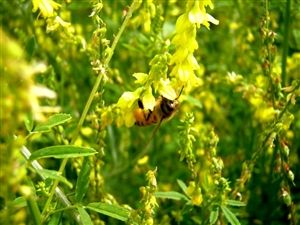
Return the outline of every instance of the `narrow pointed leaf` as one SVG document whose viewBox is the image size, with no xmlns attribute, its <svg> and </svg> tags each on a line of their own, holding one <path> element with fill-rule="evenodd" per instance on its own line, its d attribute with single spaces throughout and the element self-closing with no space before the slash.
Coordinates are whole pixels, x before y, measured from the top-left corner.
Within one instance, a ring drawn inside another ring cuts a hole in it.
<svg viewBox="0 0 300 225">
<path fill-rule="evenodd" d="M 59 113 L 61 114 L 56 114 L 49 117 L 47 121 L 41 124 L 39 124 L 35 127 L 34 132 L 47 132 L 51 130 L 51 128 L 55 127 L 56 126 L 64 123 L 72 119 L 71 115 L 67 114 L 65 114 Z"/>
<path fill-rule="evenodd" d="M 130 211 L 127 209 L 117 205 L 113 205 L 105 203 L 95 202 L 96 203 L 92 203 L 88 204 L 86 208 L 111 217 L 122 221 L 127 221 Z"/>
<path fill-rule="evenodd" d="M 89 215 L 85 209 L 83 207 L 79 206 L 78 209 L 78 210 L 82 224 L 87 225 L 93 225 L 93 223 Z"/>
<path fill-rule="evenodd" d="M 94 149 L 86 147 L 73 146 L 69 145 L 56 145 L 58 146 L 45 147 L 47 148 L 40 149 L 32 153 L 29 159 L 32 160 L 36 160 L 36 159 L 53 157 L 56 158 L 70 158 L 86 156 L 92 155 L 98 153 Z"/>
<path fill-rule="evenodd" d="M 226 203 L 226 205 L 234 206 L 241 207 L 246 206 L 246 203 L 240 201 L 234 200 L 227 200 Z"/>
<path fill-rule="evenodd" d="M 65 183 L 68 187 L 73 188 L 73 186 L 71 182 L 70 182 L 64 177 L 57 172 L 59 171 L 44 169 L 38 169 L 36 170 L 39 175 L 40 173 L 40 176 L 46 178 L 47 180 L 47 178 L 55 180 L 59 180 L 60 182 Z"/>
<path fill-rule="evenodd" d="M 81 202 L 85 195 L 88 189 L 89 185 L 89 178 L 91 167 L 91 166 L 90 162 L 88 158 L 85 158 L 82 165 L 77 181 L 76 185 L 75 194 L 75 198 L 77 202 Z"/>
<path fill-rule="evenodd" d="M 25 118 L 24 121 L 26 129 L 28 132 L 31 132 L 33 128 L 33 118 L 31 114 L 29 113 L 28 113 Z"/>
<path fill-rule="evenodd" d="M 219 214 L 219 207 L 217 207 L 211 211 L 209 219 L 209 223 L 212 225 L 215 224 L 218 218 Z"/>
<path fill-rule="evenodd" d="M 177 200 L 182 200 L 189 201 L 189 199 L 184 195 L 178 192 L 172 191 L 168 192 L 155 192 L 155 197 L 160 198 L 170 199 Z"/>
<path fill-rule="evenodd" d="M 28 205 L 27 204 L 25 197 L 19 197 L 15 198 L 11 203 L 11 206 L 15 208 L 22 208 Z"/>
<path fill-rule="evenodd" d="M 230 209 L 225 206 L 221 206 L 222 212 L 223 212 L 225 217 L 230 224 L 235 225 L 240 225 L 240 223 L 236 216 L 235 215 Z"/>
<path fill-rule="evenodd" d="M 187 196 L 187 187 L 185 183 L 181 180 L 177 179 L 177 182 L 180 187 Z"/>
</svg>

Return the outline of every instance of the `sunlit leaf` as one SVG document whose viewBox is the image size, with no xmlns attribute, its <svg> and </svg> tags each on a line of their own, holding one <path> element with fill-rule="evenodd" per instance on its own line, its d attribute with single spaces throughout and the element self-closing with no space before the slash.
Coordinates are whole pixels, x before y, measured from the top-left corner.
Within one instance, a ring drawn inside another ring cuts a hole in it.
<svg viewBox="0 0 300 225">
<path fill-rule="evenodd" d="M 210 213 L 209 222 L 211 225 L 215 224 L 218 218 L 219 214 L 219 207 L 217 207 L 213 209 Z"/>
<path fill-rule="evenodd" d="M 240 201 L 234 200 L 226 200 L 225 204 L 227 205 L 241 207 L 246 206 L 246 203 Z"/>
<path fill-rule="evenodd" d="M 155 197 L 160 198 L 170 199 L 175 200 L 182 200 L 189 201 L 189 199 L 184 195 L 178 192 L 172 191 L 168 191 L 170 192 L 155 192 Z"/>
<path fill-rule="evenodd" d="M 89 181 L 90 181 L 89 177 L 91 168 L 91 166 L 90 162 L 88 158 L 85 158 L 81 167 L 81 169 L 77 180 L 75 192 L 75 198 L 77 202 L 81 202 L 87 191 L 89 186 Z"/>
<path fill-rule="evenodd" d="M 35 160 L 41 158 L 46 158 L 50 157 L 59 158 L 70 158 L 87 156 L 92 155 L 98 153 L 94 149 L 86 147 L 73 146 L 69 145 L 56 145 L 58 146 L 45 147 L 47 148 L 40 149 L 32 153 L 30 157 L 30 160 Z"/>
<path fill-rule="evenodd" d="M 78 208 L 77 206 L 78 210 L 82 224 L 87 225 L 93 225 L 93 223 L 91 219 L 91 218 L 87 212 L 83 207 L 79 206 Z"/>
<path fill-rule="evenodd" d="M 19 197 L 15 198 L 12 202 L 12 207 L 17 208 L 22 208 L 28 205 L 27 204 L 27 203 L 25 198 L 23 197 Z"/>
<path fill-rule="evenodd" d="M 128 219 L 130 212 L 129 210 L 123 207 L 106 203 L 94 202 L 96 203 L 92 203 L 88 204 L 86 208 L 111 217 L 122 221 L 126 221 Z"/>
<path fill-rule="evenodd" d="M 51 130 L 51 128 L 55 127 L 56 126 L 64 123 L 72 119 L 71 115 L 67 114 L 56 114 L 51 116 L 50 116 L 47 121 L 41 124 L 39 124 L 35 127 L 34 132 L 47 132 Z"/>
<path fill-rule="evenodd" d="M 26 116 L 24 120 L 25 126 L 28 132 L 31 132 L 33 128 L 33 118 L 31 114 L 30 114 L 26 115 Z"/>
<path fill-rule="evenodd" d="M 59 172 L 54 170 L 42 169 L 37 169 L 37 173 L 38 173 L 43 177 L 46 179 L 49 178 L 49 179 L 58 180 L 63 183 L 64 183 L 70 187 L 71 188 L 73 187 L 72 183 L 67 180 L 66 178 L 59 174 Z"/>
<path fill-rule="evenodd" d="M 182 180 L 178 179 L 177 178 L 177 182 L 179 186 L 186 195 L 188 195 L 187 190 L 187 186 L 186 185 Z"/>
<path fill-rule="evenodd" d="M 230 209 L 225 206 L 221 206 L 222 212 L 223 212 L 225 217 L 230 224 L 235 225 L 240 225 L 240 223 L 236 216 L 235 215 Z"/>
</svg>

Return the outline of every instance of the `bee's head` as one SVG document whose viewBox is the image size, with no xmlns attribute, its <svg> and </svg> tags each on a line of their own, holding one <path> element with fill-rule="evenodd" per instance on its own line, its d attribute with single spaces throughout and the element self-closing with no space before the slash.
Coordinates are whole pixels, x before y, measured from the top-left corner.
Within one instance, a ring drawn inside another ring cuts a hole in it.
<svg viewBox="0 0 300 225">
<path fill-rule="evenodd" d="M 161 106 L 161 108 L 163 115 L 164 118 L 170 117 L 177 109 L 179 107 L 179 103 L 178 100 L 174 99 L 176 100 L 171 100 L 164 98 L 163 98 Z"/>
<path fill-rule="evenodd" d="M 167 100 L 167 103 L 165 104 L 169 105 L 167 107 L 172 110 L 176 110 L 179 106 L 179 102 L 176 98 L 175 100 Z"/>
</svg>

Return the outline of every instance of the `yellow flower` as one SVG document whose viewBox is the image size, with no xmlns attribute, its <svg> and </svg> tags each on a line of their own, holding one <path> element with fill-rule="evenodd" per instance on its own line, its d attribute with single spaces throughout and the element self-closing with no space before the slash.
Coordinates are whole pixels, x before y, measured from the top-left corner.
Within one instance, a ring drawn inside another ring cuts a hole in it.
<svg viewBox="0 0 300 225">
<path fill-rule="evenodd" d="M 43 17 L 45 17 L 45 18 L 54 16 L 54 11 L 60 7 L 60 4 L 59 4 L 52 0 L 32 0 L 33 6 L 33 12 L 36 12 L 38 8 L 39 9 Z"/>
<path fill-rule="evenodd" d="M 133 92 L 124 92 L 117 102 L 116 107 L 120 109 L 120 114 L 116 120 L 117 125 L 120 126 L 124 123 L 126 127 L 130 127 L 134 125 L 135 119 L 132 110 L 134 104 L 140 96 L 141 92 L 142 92 L 143 88 L 139 88 Z"/>
<path fill-rule="evenodd" d="M 160 79 L 159 84 L 159 85 L 158 89 L 160 94 L 161 95 L 166 98 L 172 100 L 174 100 L 177 96 L 177 95 L 174 89 L 171 84 L 170 80 L 168 79 Z"/>
<path fill-rule="evenodd" d="M 150 85 L 145 92 L 142 98 L 142 101 L 145 109 L 153 110 L 153 109 L 155 105 L 155 99 L 152 93 L 152 89 Z"/>
<path fill-rule="evenodd" d="M 189 184 L 189 185 L 187 189 L 187 193 L 188 195 L 191 199 L 192 204 L 195 205 L 200 206 L 203 200 L 203 199 L 200 187 L 197 187 L 194 181 L 191 181 Z"/>
<path fill-rule="evenodd" d="M 208 5 L 211 7 L 212 7 L 212 5 L 211 1 L 206 1 L 202 2 L 198 1 L 195 1 L 193 8 L 191 10 L 188 15 L 190 22 L 197 25 L 197 27 L 200 27 L 201 23 L 202 24 L 208 28 L 209 28 L 209 22 L 214 24 L 216 25 L 220 24 L 218 23 L 220 22 L 213 17 L 210 14 L 206 13 L 205 6 Z"/>
</svg>

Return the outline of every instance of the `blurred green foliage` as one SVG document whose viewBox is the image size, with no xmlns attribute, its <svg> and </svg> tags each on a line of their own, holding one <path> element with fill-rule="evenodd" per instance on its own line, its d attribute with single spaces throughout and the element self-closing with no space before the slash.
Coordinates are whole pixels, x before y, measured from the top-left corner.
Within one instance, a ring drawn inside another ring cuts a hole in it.
<svg viewBox="0 0 300 225">
<path fill-rule="evenodd" d="M 0 2 L 0 45 L 1 49 L 0 74 L 1 89 L 0 172 L 0 219 L 2 224 L 77 224 L 80 219 L 82 224 L 146 224 L 298 224 L 300 220 L 300 103 L 300 0 L 229 0 L 217 1 L 203 0 L 175 1 L 159 0 L 129 1 L 83 0 L 11 0 Z M 134 126 L 134 111 L 138 106 L 138 100 L 142 99 L 146 110 L 152 110 L 160 95 L 172 100 L 179 97 L 180 107 L 172 118 L 166 121 L 157 129 L 156 125 L 144 127 Z M 24 145 L 33 152 L 42 151 L 39 162 L 47 171 L 39 167 L 24 156 Z M 74 146 L 80 146 L 91 155 L 96 150 L 97 154 L 85 157 L 78 157 L 80 148 Z M 42 152 L 46 149 L 63 149 L 59 152 Z M 59 186 L 61 194 L 54 189 L 60 180 Z M 85 118 L 83 109 L 89 109 Z M 87 107 L 88 98 L 92 106 Z"/>
</svg>

